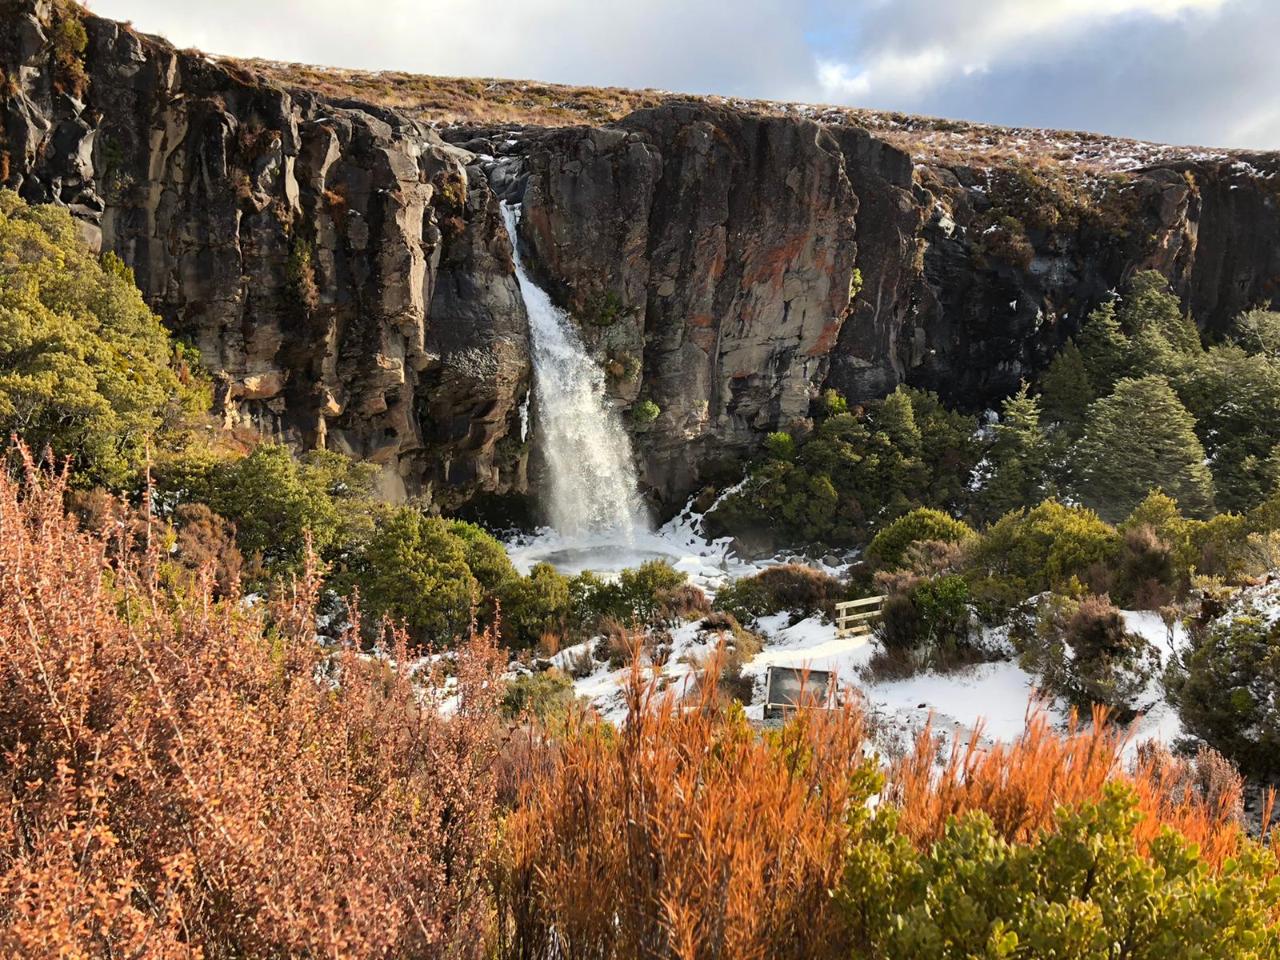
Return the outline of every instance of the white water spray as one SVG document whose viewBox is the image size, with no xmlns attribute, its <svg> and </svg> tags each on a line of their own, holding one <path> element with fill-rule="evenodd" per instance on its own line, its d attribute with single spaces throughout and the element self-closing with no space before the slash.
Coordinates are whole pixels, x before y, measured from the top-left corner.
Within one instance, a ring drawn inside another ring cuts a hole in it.
<svg viewBox="0 0 1280 960">
<path fill-rule="evenodd" d="M 617 537 L 629 541 L 650 528 L 638 492 L 630 441 L 617 412 L 606 396 L 604 372 L 586 352 L 572 318 L 553 304 L 548 295 L 528 277 L 517 249 L 518 208 L 502 203 L 503 218 L 512 243 L 515 272 L 529 319 L 534 382 L 537 404 L 536 438 L 548 470 L 544 499 L 550 524 L 561 537 Z"/>
</svg>

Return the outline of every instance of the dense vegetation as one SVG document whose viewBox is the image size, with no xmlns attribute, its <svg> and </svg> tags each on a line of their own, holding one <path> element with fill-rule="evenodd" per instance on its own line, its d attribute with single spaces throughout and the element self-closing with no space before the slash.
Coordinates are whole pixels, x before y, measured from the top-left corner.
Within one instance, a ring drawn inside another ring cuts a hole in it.
<svg viewBox="0 0 1280 960">
<path fill-rule="evenodd" d="M 1129 769 L 1121 760 L 1123 740 L 1101 721 L 1059 737 L 1036 720 L 1019 743 L 983 752 L 955 752 L 939 773 L 931 734 L 885 771 L 864 750 L 869 728 L 855 707 L 805 713 L 763 738 L 717 698 L 714 661 L 690 703 L 632 673 L 630 721 L 619 731 L 567 706 L 554 725 L 500 736 L 498 653 L 489 635 L 475 635 L 453 655 L 416 669 L 400 633 L 384 655 L 369 655 L 353 628 L 326 644 L 314 640 L 319 585 L 306 562 L 300 579 L 270 605 L 214 593 L 213 559 L 178 589 L 165 577 L 166 551 L 84 529 L 64 508 L 65 484 L 32 468 L 25 483 L 0 473 L 0 745 L 6 758 L 0 827 L 0 951 L 9 956 L 277 957 L 824 957 L 1111 956 L 1117 942 L 1134 958 L 1272 958 L 1280 947 L 1280 861 L 1239 826 L 1240 779 L 1211 753 L 1187 762 L 1150 749 Z"/>
<path fill-rule="evenodd" d="M 1253 310 L 1240 317 L 1231 339 L 1207 347 L 1158 273 L 1138 273 L 1121 296 L 1098 307 L 1052 362 L 1034 389 L 1025 382 L 987 426 L 943 409 L 933 396 L 904 388 L 858 411 L 830 392 L 818 404 L 812 433 L 773 435 L 742 488 L 720 500 L 707 519 L 713 532 L 736 535 L 748 546 L 828 544 L 863 548 L 849 591 L 888 593 L 875 672 L 901 673 L 1017 654 L 1044 690 L 1083 708 L 1101 702 L 1125 715 L 1151 706 L 1162 677 L 1190 732 L 1215 745 L 1250 771 L 1275 777 L 1273 705 L 1280 687 L 1271 667 L 1277 640 L 1269 620 L 1249 613 L 1224 624 L 1212 619 L 1217 596 L 1275 574 L 1280 549 L 1280 315 Z M 1157 611 L 1171 631 L 1186 618 L 1192 646 L 1184 660 L 1165 664 L 1150 642 L 1128 628 L 1120 608 Z M 746 585 L 726 592 L 733 603 Z M 1006 639 L 992 644 L 991 627 Z"/>
<path fill-rule="evenodd" d="M 87 252 L 67 211 L 51 207 L 28 207 L 12 192 L 0 190 L 0 430 L 6 438 L 16 432 L 38 451 L 50 447 L 56 457 L 74 456 L 77 463 L 76 483 L 120 486 L 135 480 L 148 451 L 208 402 L 207 392 L 188 364 L 188 352 L 173 342 L 142 299 L 126 266 L 112 255 L 99 260 Z"/>
<path fill-rule="evenodd" d="M 813 433 L 800 442 L 785 433 L 769 437 L 768 459 L 758 465 L 742 489 L 721 500 L 706 517 L 709 533 L 766 537 L 770 545 L 823 542 L 836 545 L 864 543 L 875 529 L 920 504 L 955 511 L 965 502 L 965 479 L 980 457 L 975 419 L 945 410 L 933 394 L 900 388 L 884 400 L 859 410 L 848 410 L 844 400 L 831 390 L 823 397 L 821 419 Z"/>
<path fill-rule="evenodd" d="M 929 507 L 980 524 L 1057 495 L 1088 506 L 1110 523 L 1122 520 L 1157 486 L 1174 499 L 1188 516 L 1205 519 L 1219 511 L 1245 513 L 1271 496 L 1280 480 L 1280 314 L 1252 311 L 1240 317 L 1233 340 L 1207 348 L 1158 273 L 1137 273 L 1122 297 L 1097 308 L 1049 366 L 1035 392 L 1027 385 L 1004 402 L 997 422 L 980 432 L 976 419 L 948 411 L 930 394 L 903 388 L 863 409 L 852 410 L 830 390 L 817 405 L 815 429 L 803 437 L 775 434 L 743 489 L 721 500 L 708 518 L 714 532 L 753 538 L 766 531 L 778 545 L 865 545 L 882 526 L 916 507 Z"/>
</svg>

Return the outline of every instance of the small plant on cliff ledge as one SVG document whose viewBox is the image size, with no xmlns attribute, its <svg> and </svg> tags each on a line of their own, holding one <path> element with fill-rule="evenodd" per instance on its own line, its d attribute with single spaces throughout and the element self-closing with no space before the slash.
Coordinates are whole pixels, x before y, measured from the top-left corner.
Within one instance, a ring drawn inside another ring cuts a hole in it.
<svg viewBox="0 0 1280 960">
<path fill-rule="evenodd" d="M 2 69 L 0 69 L 0 99 L 9 100 L 17 97 L 21 91 L 20 85 L 15 77 Z"/>
<path fill-rule="evenodd" d="M 637 425 L 646 426 L 652 424 L 661 414 L 661 408 L 651 400 L 645 399 L 636 403 L 631 410 L 632 419 Z"/>
<path fill-rule="evenodd" d="M 626 383 L 634 381 L 641 373 L 641 363 L 639 359 L 630 353 L 622 352 L 611 352 L 605 364 L 605 371 L 610 380 L 619 383 Z"/>
<path fill-rule="evenodd" d="M 625 304 L 620 296 L 611 290 L 593 296 L 588 299 L 581 313 L 583 319 L 588 323 L 595 326 L 604 327 L 610 326 L 622 318 L 625 312 Z"/>
<path fill-rule="evenodd" d="M 320 306 L 320 294 L 314 266 L 314 251 L 311 243 L 298 238 L 292 246 L 286 266 L 286 277 L 290 294 L 296 304 L 308 314 L 312 313 Z"/>
<path fill-rule="evenodd" d="M 82 97 L 88 85 L 88 76 L 82 59 L 88 45 L 88 36 L 81 18 L 81 8 L 75 4 L 59 4 L 56 9 L 51 30 L 51 40 L 54 63 L 54 85 L 57 90 L 77 98 Z"/>
</svg>

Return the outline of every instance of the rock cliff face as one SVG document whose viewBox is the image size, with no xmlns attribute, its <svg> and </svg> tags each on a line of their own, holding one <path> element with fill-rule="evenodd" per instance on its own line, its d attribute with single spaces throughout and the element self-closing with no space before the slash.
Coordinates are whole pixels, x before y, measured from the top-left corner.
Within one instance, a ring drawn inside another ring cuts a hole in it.
<svg viewBox="0 0 1280 960">
<path fill-rule="evenodd" d="M 565 127 L 471 122 L 435 129 L 418 116 L 269 79 L 263 70 L 175 49 L 113 22 L 84 15 L 85 50 L 66 48 L 65 9 L 41 0 L 0 2 L 4 105 L 0 178 L 30 201 L 68 205 L 91 242 L 126 259 L 145 294 L 175 331 L 195 342 L 217 379 L 226 423 L 303 446 L 326 446 L 380 463 L 387 497 L 421 496 L 448 510 L 484 496 L 536 492 L 538 473 L 522 423 L 531 380 L 526 328 L 498 197 L 523 203 L 520 241 L 533 274 L 580 321 L 621 405 L 657 404 L 657 420 L 634 425 L 643 479 L 656 501 L 678 504 L 719 461 L 750 454 L 769 430 L 805 428 L 811 401 L 825 385 L 866 400 L 908 381 L 970 408 L 991 404 L 1039 368 L 1088 311 L 1137 268 L 1164 271 L 1202 327 L 1221 332 L 1241 309 L 1280 302 L 1280 163 L 1275 156 L 1162 154 L 1150 163 L 1125 168 L 1018 150 L 919 151 L 849 120 L 669 98 L 610 122 Z"/>
<path fill-rule="evenodd" d="M 5 181 L 31 203 L 65 203 L 80 220 L 91 243 L 125 258 L 145 295 L 178 334 L 194 341 L 216 378 L 225 420 L 304 447 L 327 446 L 383 465 L 382 488 L 389 498 L 421 493 L 451 507 L 477 491 L 522 490 L 526 484 L 524 451 L 501 441 L 518 433 L 518 406 L 530 385 L 526 325 L 496 200 L 468 154 L 447 145 L 423 125 L 370 106 L 333 104 L 288 92 L 102 19 L 88 17 L 82 90 L 60 76 L 53 37 L 65 16 L 45 3 L 20 3 L 6 9 L 2 65 L 11 89 L 5 104 Z"/>
<path fill-rule="evenodd" d="M 613 129 L 571 129 L 532 141 L 525 156 L 527 179 L 523 235 L 548 287 L 580 317 L 612 366 L 619 395 L 628 400 L 643 395 L 662 411 L 637 437 L 645 481 L 656 490 L 683 493 L 696 483 L 699 466 L 709 458 L 752 450 L 764 433 L 805 421 L 815 386 L 823 381 L 843 321 L 849 310 L 855 260 L 854 216 L 858 202 L 843 172 L 838 143 L 817 123 L 741 115 L 724 109 L 679 105 L 637 112 Z"/>
</svg>

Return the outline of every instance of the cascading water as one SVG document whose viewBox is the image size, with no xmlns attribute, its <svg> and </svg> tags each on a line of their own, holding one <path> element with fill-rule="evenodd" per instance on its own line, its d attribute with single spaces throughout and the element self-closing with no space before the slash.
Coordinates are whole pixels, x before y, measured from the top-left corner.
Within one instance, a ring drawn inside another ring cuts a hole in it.
<svg viewBox="0 0 1280 960">
<path fill-rule="evenodd" d="M 639 495 L 629 438 L 606 394 L 605 373 L 586 351 L 571 317 L 552 303 L 547 293 L 529 279 L 519 254 L 517 240 L 518 208 L 503 202 L 502 211 L 512 245 L 515 270 L 529 320 L 536 406 L 536 439 L 548 470 L 544 499 L 551 527 L 563 538 L 619 539 L 628 542 L 650 528 Z"/>
</svg>

